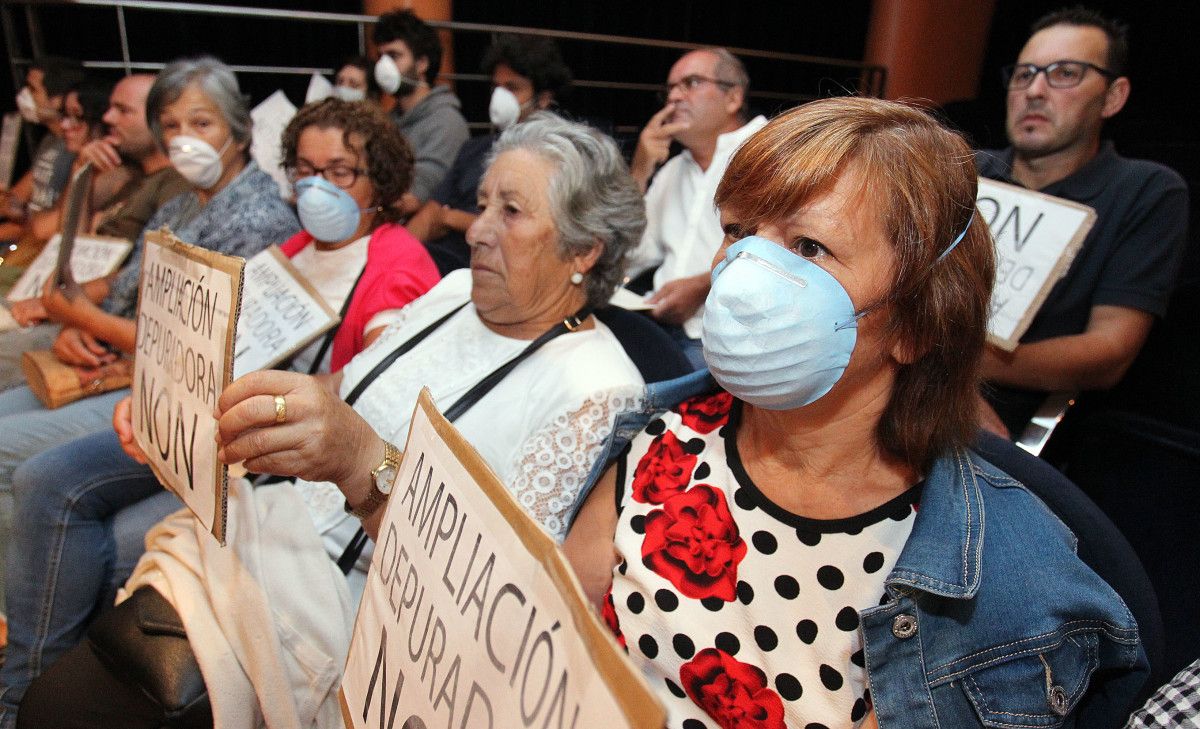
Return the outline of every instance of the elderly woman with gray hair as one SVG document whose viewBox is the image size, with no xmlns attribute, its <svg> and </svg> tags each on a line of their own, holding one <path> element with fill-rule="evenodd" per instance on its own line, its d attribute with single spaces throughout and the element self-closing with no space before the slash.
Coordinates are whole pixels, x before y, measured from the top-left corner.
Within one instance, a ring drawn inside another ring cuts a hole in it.
<svg viewBox="0 0 1200 729">
<path fill-rule="evenodd" d="M 288 238 L 300 229 L 295 215 L 282 199 L 273 180 L 248 158 L 251 119 L 232 70 L 212 57 L 175 61 L 163 69 L 148 93 L 146 105 L 149 126 L 158 144 L 167 151 L 174 167 L 191 183 L 192 189 L 165 203 L 149 220 L 145 231 L 168 226 L 182 241 L 231 255 L 251 256 L 270 245 Z M 106 294 L 99 304 L 82 295 L 69 300 L 57 290 L 42 297 L 50 317 L 64 325 L 52 349 L 61 362 L 76 367 L 84 383 L 122 366 L 130 366 L 135 345 L 137 296 L 143 241 L 139 235 L 129 261 L 109 283 Z M 0 426 L 6 435 L 0 442 L 0 491 L 10 491 L 13 471 L 29 458 L 49 448 L 109 427 L 113 405 L 129 392 L 122 389 L 80 400 L 54 410 L 46 410 L 28 387 L 22 386 L 0 393 Z"/>
<path fill-rule="evenodd" d="M 296 216 L 281 197 L 276 183 L 249 158 L 251 118 L 234 73 L 216 58 L 201 57 L 170 62 L 160 73 L 147 95 L 146 112 L 151 134 L 192 188 L 167 202 L 148 221 L 145 231 L 167 226 L 183 241 L 223 253 L 248 257 L 300 231 Z M 60 361 L 76 368 L 83 383 L 131 366 L 135 344 L 137 295 L 144 239 L 139 236 L 128 262 L 108 283 L 98 304 L 85 295 L 69 299 L 54 290 L 41 299 L 50 317 L 64 325 L 52 349 Z M 126 388 L 90 397 L 47 411 L 28 387 L 22 386 L 0 393 L 0 426 L 5 434 L 0 440 L 0 493 L 11 491 L 13 473 L 24 461 L 48 449 L 109 428 L 114 404 L 127 395 Z M 12 668 L 0 675 L 0 729 L 10 727 L 23 680 Z"/>
<path fill-rule="evenodd" d="M 215 725 L 323 726 L 339 724 L 337 687 L 370 554 L 347 560 L 344 551 L 360 528 L 375 537 L 419 390 L 427 386 L 442 411 L 458 411 L 455 423 L 535 520 L 560 541 L 582 494 L 580 490 L 618 413 L 637 404 L 644 380 L 614 334 L 591 310 L 604 306 L 621 279 L 626 250 L 638 240 L 646 223 L 641 197 L 613 141 L 586 127 L 541 113 L 503 133 L 479 189 L 480 218 L 468 230 L 472 268 L 454 272 L 419 300 L 385 317 L 388 326 L 376 342 L 336 374 L 323 378 L 278 371 L 255 372 L 236 380 L 218 399 L 220 455 L 228 463 L 243 461 L 250 471 L 294 477 L 283 483 L 251 489 L 243 480 L 230 483 L 229 546 L 222 550 L 192 516 L 182 511 L 158 525 L 147 537 L 148 551 L 126 587 L 131 600 L 165 601 L 178 611 L 209 693 Z M 164 713 L 144 692 L 116 674 L 87 642 L 73 650 L 32 684 L 19 715 L 20 726 L 109 726 L 116 715 L 124 726 L 160 727 Z M 556 458 L 565 443 L 575 443 L 569 458 Z M 334 564 L 340 554 L 349 579 Z"/>
</svg>

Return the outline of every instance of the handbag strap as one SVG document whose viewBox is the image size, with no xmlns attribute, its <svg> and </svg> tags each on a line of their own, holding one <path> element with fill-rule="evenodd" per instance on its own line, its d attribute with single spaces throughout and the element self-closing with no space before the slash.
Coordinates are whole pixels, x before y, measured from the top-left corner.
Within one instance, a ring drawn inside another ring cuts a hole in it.
<svg viewBox="0 0 1200 729">
<path fill-rule="evenodd" d="M 469 302 L 464 302 L 403 343 L 385 357 L 365 376 L 360 380 L 346 397 L 345 402 L 352 406 L 366 389 L 371 384 L 400 357 L 412 349 L 464 307 Z"/>
<path fill-rule="evenodd" d="M 307 374 L 312 375 L 317 374 L 327 352 L 346 317 L 352 300 L 361 281 L 366 271 L 365 265 L 359 273 L 342 304 L 339 313 L 339 322 L 337 326 L 333 327 L 326 333 Z"/>
<path fill-rule="evenodd" d="M 498 367 L 470 389 L 442 414 L 448 421 L 453 422 L 486 395 L 522 362 L 550 341 L 563 334 L 574 331 L 591 315 L 591 307 L 586 305 L 572 316 L 560 322 L 534 340 L 516 355 Z M 337 565 L 347 576 L 364 549 L 367 539 L 364 529 L 360 526 L 342 554 L 337 561 Z M 422 339 L 447 319 L 449 315 L 415 336 Z M 390 366 L 403 352 L 397 350 L 384 361 Z M 382 374 L 378 365 L 368 376 Z M 360 389 L 356 387 L 353 395 Z"/>
</svg>

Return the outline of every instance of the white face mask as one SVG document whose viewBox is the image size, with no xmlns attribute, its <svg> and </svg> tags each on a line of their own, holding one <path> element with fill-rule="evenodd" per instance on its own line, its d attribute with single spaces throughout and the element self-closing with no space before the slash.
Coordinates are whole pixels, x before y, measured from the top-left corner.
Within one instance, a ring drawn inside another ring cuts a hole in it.
<svg viewBox="0 0 1200 729">
<path fill-rule="evenodd" d="M 333 88 L 333 95 L 342 100 L 348 102 L 357 102 L 365 100 L 366 96 L 365 90 L 346 86 L 338 85 Z"/>
<path fill-rule="evenodd" d="M 489 105 L 489 116 L 492 123 L 501 131 L 505 130 L 520 120 L 522 107 L 517 98 L 512 92 L 505 88 L 498 86 L 493 91 Z"/>
<path fill-rule="evenodd" d="M 192 185 L 201 189 L 207 189 L 213 186 L 220 178 L 224 170 L 221 156 L 229 147 L 232 142 L 231 136 L 219 151 L 202 139 L 185 135 L 180 135 L 173 138 L 168 145 L 168 156 L 175 169 Z"/>
<path fill-rule="evenodd" d="M 413 92 L 423 83 L 421 79 L 409 77 L 402 74 L 394 60 L 389 55 L 383 54 L 374 66 L 374 77 L 379 86 L 388 94 L 405 96 Z"/>
<path fill-rule="evenodd" d="M 21 89 L 16 96 L 16 104 L 22 118 L 27 122 L 33 124 L 37 124 L 41 122 L 39 114 L 39 108 L 33 96 L 32 90 L 27 86 Z"/>
</svg>

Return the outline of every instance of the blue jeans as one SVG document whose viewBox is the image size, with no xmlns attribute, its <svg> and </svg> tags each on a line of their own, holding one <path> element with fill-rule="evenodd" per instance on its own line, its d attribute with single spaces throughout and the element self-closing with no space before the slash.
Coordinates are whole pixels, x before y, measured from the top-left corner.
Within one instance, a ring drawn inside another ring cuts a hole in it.
<svg viewBox="0 0 1200 729">
<path fill-rule="evenodd" d="M 27 386 L 20 386 L 0 393 L 0 495 L 11 495 L 13 474 L 22 463 L 45 450 L 70 441 L 78 437 L 110 429 L 114 404 L 129 393 L 127 388 L 79 400 L 54 410 L 47 410 Z M 7 539 L 0 541 L 0 565 L 6 560 Z M 0 579 L 0 599 L 4 596 L 5 583 Z M 0 507 L 7 506 L 1 496 Z"/>
<path fill-rule="evenodd" d="M 174 495 L 163 491 L 149 469 L 124 455 L 114 433 L 109 429 L 45 451 L 25 462 L 16 472 L 13 481 L 17 515 L 6 568 L 10 587 L 7 597 L 10 636 L 6 659 L 0 671 L 0 728 L 8 729 L 28 684 L 82 637 L 88 623 L 104 605 L 111 604 L 116 588 L 122 585 L 143 551 L 143 535 L 153 524 L 182 505 Z"/>
</svg>

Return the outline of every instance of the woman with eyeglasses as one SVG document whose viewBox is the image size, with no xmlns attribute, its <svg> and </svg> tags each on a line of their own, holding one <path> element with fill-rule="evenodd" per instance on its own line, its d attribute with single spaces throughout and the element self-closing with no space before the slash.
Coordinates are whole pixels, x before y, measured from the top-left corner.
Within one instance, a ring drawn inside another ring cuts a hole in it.
<svg viewBox="0 0 1200 729">
<path fill-rule="evenodd" d="M 383 330 L 371 322 L 380 311 L 399 309 L 423 294 L 440 279 L 426 249 L 395 221 L 391 203 L 406 190 L 411 178 L 412 153 L 401 135 L 379 108 L 330 98 L 301 108 L 285 130 L 282 139 L 284 163 L 296 189 L 300 220 L 305 229 L 281 245 L 283 251 L 332 308 L 342 311 L 341 325 L 327 337 L 320 338 L 291 359 L 290 368 L 304 373 L 336 372 Z M 128 575 L 142 551 L 143 535 L 157 520 L 182 506 L 176 497 L 162 490 L 149 468 L 124 455 L 115 432 L 108 430 L 46 451 L 23 465 L 15 476 L 18 512 L 11 548 L 9 606 L 12 638 L 5 668 L 0 671 L 4 709 L 11 712 L 30 681 L 78 641 L 93 616 Z M 52 593 L 40 588 L 48 582 L 57 586 Z M 116 406 L 128 412 L 128 397 Z"/>
</svg>

